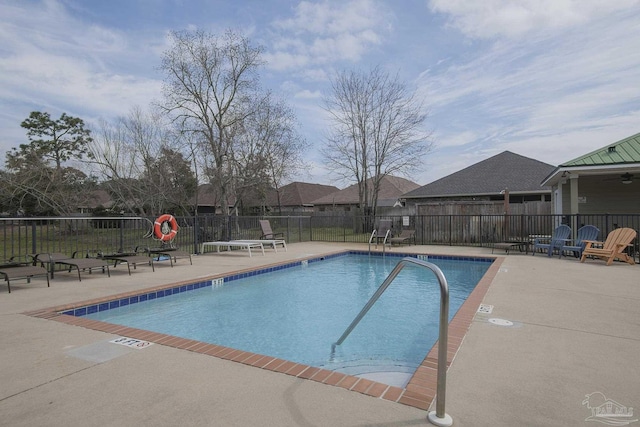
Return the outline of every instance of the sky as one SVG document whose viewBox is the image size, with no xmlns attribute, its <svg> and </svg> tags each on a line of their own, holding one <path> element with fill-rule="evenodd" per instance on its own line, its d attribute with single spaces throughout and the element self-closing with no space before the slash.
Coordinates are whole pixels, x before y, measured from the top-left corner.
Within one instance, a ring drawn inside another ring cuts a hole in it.
<svg viewBox="0 0 640 427">
<path fill-rule="evenodd" d="M 89 127 L 129 114 L 136 107 L 146 108 L 160 100 L 163 75 L 159 69 L 162 53 L 169 49 L 169 31 L 199 29 L 216 35 L 233 28 L 264 48 L 265 67 L 260 72 L 262 85 L 285 98 L 297 117 L 300 133 L 310 145 L 304 156 L 311 169 L 294 180 L 346 187 L 349 183 L 337 181 L 327 172 L 320 152 L 329 123 L 322 99 L 330 95 L 330 79 L 342 71 L 365 72 L 377 66 L 400 79 L 423 103 L 427 117 L 424 127 L 432 147 L 421 168 L 407 177 L 421 186 L 507 150 L 556 166 L 640 131 L 640 0 L 331 0 L 309 1 L 273 0 L 0 0 L 0 159 L 12 148 L 29 141 L 20 123 L 33 111 L 46 111 L 55 119 L 63 113 L 82 118 Z"/>
</svg>

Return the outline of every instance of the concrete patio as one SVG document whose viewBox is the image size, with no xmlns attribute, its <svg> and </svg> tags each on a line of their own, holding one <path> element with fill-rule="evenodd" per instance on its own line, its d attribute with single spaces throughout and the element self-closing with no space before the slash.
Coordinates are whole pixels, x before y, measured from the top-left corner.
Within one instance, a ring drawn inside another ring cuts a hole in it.
<svg viewBox="0 0 640 427">
<path fill-rule="evenodd" d="M 109 343 L 116 335 L 25 315 L 25 312 L 249 268 L 345 249 L 367 249 L 367 244 L 299 243 L 288 245 L 288 251 L 265 249 L 265 254 L 213 253 L 193 257 L 193 265 L 181 258 L 175 267 L 160 262 L 152 269 L 141 265 L 128 276 L 126 266 L 113 267 L 110 278 L 100 273 L 84 274 L 81 283 L 74 274 L 58 273 L 48 289 L 44 279 L 14 282 L 9 295 L 4 282 L 0 288 L 0 426 L 116 426 L 139 425 L 172 426 L 429 426 L 424 410 L 336 387 L 159 344 L 137 350 Z M 633 424 L 640 417 L 628 415 L 632 408 L 640 408 L 640 373 L 637 360 L 640 350 L 640 266 L 588 260 L 584 265 L 574 258 L 551 258 L 512 251 L 506 256 L 492 249 L 433 246 L 407 246 L 392 251 L 505 257 L 482 303 L 493 306 L 492 314 L 476 314 L 448 373 L 446 411 L 458 426 L 565 426 L 600 425 L 588 420 L 594 406 L 609 400 L 630 411 L 617 419 Z M 508 327 L 488 321 L 499 318 L 513 322 Z"/>
</svg>

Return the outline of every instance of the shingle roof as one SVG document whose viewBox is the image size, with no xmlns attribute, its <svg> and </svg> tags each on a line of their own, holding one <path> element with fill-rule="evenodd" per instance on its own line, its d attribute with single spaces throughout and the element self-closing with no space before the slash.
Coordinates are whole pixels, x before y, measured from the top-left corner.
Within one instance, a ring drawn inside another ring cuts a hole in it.
<svg viewBox="0 0 640 427">
<path fill-rule="evenodd" d="M 560 167 L 586 166 L 607 165 L 630 163 L 636 163 L 640 162 L 640 133 L 639 133 L 608 145 L 604 147 L 560 165 Z"/>
<path fill-rule="evenodd" d="M 400 177 L 390 176 L 385 176 L 382 180 L 380 186 L 380 190 L 378 194 L 378 206 L 384 206 L 386 201 L 395 202 L 403 194 L 419 187 L 419 184 Z M 313 205 L 350 204 L 355 204 L 359 203 L 358 189 L 358 185 L 354 184 L 342 190 L 330 194 L 313 201 Z"/>
<path fill-rule="evenodd" d="M 315 200 L 331 193 L 339 191 L 337 187 L 333 186 L 309 183 L 301 182 L 293 182 L 280 188 L 280 201 L 282 206 L 297 206 L 310 205 Z M 275 190 L 270 194 L 269 203 L 272 206 L 276 206 L 278 203 L 277 195 Z"/>
<path fill-rule="evenodd" d="M 101 206 L 105 208 L 109 208 L 113 206 L 114 202 L 112 198 L 106 190 L 100 189 L 92 191 L 86 195 L 86 199 L 81 203 L 79 204 L 78 208 L 89 208 L 94 209 Z"/>
<path fill-rule="evenodd" d="M 505 151 L 499 154 L 435 181 L 403 195 L 404 198 L 443 197 L 477 195 L 496 194 L 508 187 L 510 194 L 540 192 L 549 192 L 551 187 L 541 187 L 540 182 L 553 171 L 555 167 L 549 164 L 513 153 L 509 151 Z"/>
</svg>

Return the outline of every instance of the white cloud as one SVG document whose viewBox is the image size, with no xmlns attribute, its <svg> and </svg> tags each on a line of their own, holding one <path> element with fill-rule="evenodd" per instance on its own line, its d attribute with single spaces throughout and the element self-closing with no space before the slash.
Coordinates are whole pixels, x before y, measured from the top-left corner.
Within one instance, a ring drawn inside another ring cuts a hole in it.
<svg viewBox="0 0 640 427">
<path fill-rule="evenodd" d="M 11 129 L 3 143 L 13 147 L 17 144 L 15 139 L 20 133 L 19 123 L 33 110 L 48 111 L 55 117 L 63 111 L 87 120 L 92 117 L 125 115 L 133 105 L 145 106 L 160 94 L 161 81 L 149 76 L 123 72 L 123 64 L 139 64 L 147 54 L 153 57 L 153 62 L 158 64 L 157 53 L 145 47 L 158 45 L 158 41 L 147 44 L 144 39 L 127 33 L 76 19 L 58 1 L 48 0 L 40 4 L 28 3 L 3 4 L 0 13 L 0 38 L 6 41 L 0 51 L 0 97 L 6 105 L 11 105 L 12 114 L 0 117 L 0 125 L 5 129 Z"/>
<path fill-rule="evenodd" d="M 429 5 L 432 11 L 449 15 L 450 19 L 449 24 L 471 38 L 518 37 L 531 32 L 547 32 L 551 30 L 559 30 L 586 23 L 595 18 L 615 12 L 631 8 L 640 3 L 636 0 L 498 0 L 468 1 L 464 0 L 430 0 Z"/>
<path fill-rule="evenodd" d="M 318 91 L 311 91 L 306 89 L 300 91 L 293 95 L 296 98 L 315 100 L 322 98 L 322 94 Z"/>
<path fill-rule="evenodd" d="M 421 91 L 431 109 L 439 111 L 455 107 L 466 119 L 470 116 L 484 118 L 487 123 L 518 123 L 522 129 L 530 127 L 537 130 L 581 126 L 588 120 L 607 114 L 615 115 L 621 107 L 638 101 L 640 97 L 640 53 L 637 49 L 636 40 L 640 39 L 640 27 L 632 25 L 640 14 L 639 10 L 634 16 L 619 14 L 590 23 L 590 33 L 585 34 L 578 29 L 564 33 L 562 38 L 540 38 L 509 43 L 499 43 L 481 55 L 465 63 L 426 73 L 420 77 Z"/>
<path fill-rule="evenodd" d="M 437 132 L 432 135 L 432 138 L 435 142 L 438 147 L 450 147 L 463 146 L 476 141 L 478 137 L 476 133 L 472 131 L 464 131 L 462 132 L 445 136 L 441 136 L 437 134 Z"/>
<path fill-rule="evenodd" d="M 296 69 L 312 64 L 329 64 L 336 61 L 357 61 L 373 47 L 383 44 L 383 36 L 389 29 L 389 22 L 393 17 L 381 2 L 373 0 L 362 0 L 340 1 L 326 0 L 314 3 L 305 1 L 299 3 L 292 18 L 276 20 L 272 25 L 274 34 L 271 46 L 273 50 L 265 55 L 270 67 L 277 70 Z"/>
</svg>

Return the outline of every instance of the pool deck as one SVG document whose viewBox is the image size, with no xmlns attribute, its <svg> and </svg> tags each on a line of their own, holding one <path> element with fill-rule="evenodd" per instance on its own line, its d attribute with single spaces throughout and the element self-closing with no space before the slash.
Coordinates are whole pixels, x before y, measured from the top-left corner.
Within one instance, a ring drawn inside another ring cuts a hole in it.
<svg viewBox="0 0 640 427">
<path fill-rule="evenodd" d="M 249 257 L 246 252 L 212 253 L 193 257 L 193 265 L 181 258 L 172 269 L 167 262 L 155 262 L 155 273 L 148 266 L 138 266 L 129 277 L 125 265 L 112 268 L 110 278 L 100 273 L 84 274 L 80 283 L 74 273 L 58 273 L 48 289 L 44 279 L 13 282 L 11 295 L 3 282 L 0 287 L 0 426 L 64 425 L 69 426 L 149 425 L 162 426 L 401 426 L 428 425 L 425 410 L 385 398 L 370 390 L 357 391 L 312 380 L 176 347 L 173 343 L 155 344 L 139 350 L 108 343 L 121 335 L 25 314 L 123 293 L 202 278 L 348 249 L 366 250 L 368 245 L 316 243 L 288 244 L 288 252 L 265 250 L 265 256 Z M 394 247 L 391 252 L 466 255 L 500 258 L 502 262 L 486 287 L 481 303 L 493 306 L 493 313 L 468 316 L 468 331 L 451 355 L 452 362 L 447 377 L 446 412 L 453 417 L 455 426 L 547 426 L 600 425 L 588 420 L 594 407 L 610 399 L 617 408 L 640 408 L 640 371 L 637 360 L 640 354 L 640 266 L 621 263 L 605 266 L 604 262 L 588 261 L 583 265 L 573 258 L 554 258 L 511 251 L 508 255 L 486 248 L 427 246 Z M 510 320 L 514 325 L 504 327 L 488 321 L 493 318 Z M 639 425 L 637 409 L 634 416 L 618 418 Z M 594 394 L 588 404 L 583 404 L 587 395 Z M 451 332 L 455 339 L 458 327 Z"/>
</svg>

